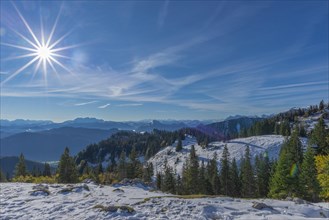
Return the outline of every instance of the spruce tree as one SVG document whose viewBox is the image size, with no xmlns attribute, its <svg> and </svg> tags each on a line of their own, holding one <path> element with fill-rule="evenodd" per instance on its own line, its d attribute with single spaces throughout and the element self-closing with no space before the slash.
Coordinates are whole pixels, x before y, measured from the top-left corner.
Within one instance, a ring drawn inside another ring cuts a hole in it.
<svg viewBox="0 0 329 220">
<path fill-rule="evenodd" d="M 172 194 L 176 193 L 175 185 L 176 186 L 175 180 L 174 173 L 172 168 L 166 164 L 162 182 L 162 188 L 161 186 L 162 191 L 172 193 Z"/>
<path fill-rule="evenodd" d="M 24 155 L 21 153 L 19 157 L 19 160 L 17 164 L 16 165 L 15 173 L 15 177 L 24 176 L 28 175 L 27 174 L 26 166 L 25 161 Z"/>
<path fill-rule="evenodd" d="M 66 147 L 63 154 L 62 154 L 58 167 L 58 182 L 61 183 L 74 183 L 78 182 L 78 171 L 75 163 L 73 157 L 71 157 L 69 153 L 69 149 Z"/>
<path fill-rule="evenodd" d="M 311 144 L 313 144 L 317 145 L 317 154 L 326 155 L 328 155 L 329 153 L 329 145 L 326 140 L 326 136 L 328 132 L 327 132 L 325 128 L 325 124 L 323 118 L 321 117 L 315 127 L 311 135 Z"/>
<path fill-rule="evenodd" d="M 227 195 L 231 194 L 230 193 L 230 190 L 231 184 L 229 172 L 230 168 L 229 155 L 228 149 L 226 144 L 223 150 L 221 161 L 220 178 L 222 188 L 221 189 L 222 194 Z"/>
<path fill-rule="evenodd" d="M 206 183 L 207 185 L 206 176 L 206 172 L 205 168 L 204 161 L 202 161 L 201 166 L 199 170 L 199 178 L 198 176 L 199 182 L 199 193 L 203 194 L 207 194 L 207 188 L 205 187 L 207 187 Z"/>
<path fill-rule="evenodd" d="M 257 193 L 259 197 L 266 197 L 268 193 L 269 189 L 269 181 L 271 173 L 271 168 L 268 156 L 267 157 L 267 153 L 265 153 L 263 157 L 263 155 L 257 155 L 255 158 L 255 165 L 256 181 L 256 185 Z"/>
<path fill-rule="evenodd" d="M 1 169 L 0 171 L 0 182 L 7 182 L 6 176 L 5 175 Z"/>
<path fill-rule="evenodd" d="M 175 186 L 176 190 L 176 194 L 181 195 L 183 194 L 183 187 L 182 180 L 180 175 L 177 175 L 176 184 L 176 188 Z"/>
<path fill-rule="evenodd" d="M 221 186 L 220 185 L 220 181 L 218 169 L 217 164 L 217 153 L 215 152 L 212 159 L 211 159 L 209 164 L 208 171 L 209 180 L 211 184 L 212 188 L 212 193 L 216 195 L 219 195 Z"/>
<path fill-rule="evenodd" d="M 284 198 L 288 196 L 295 196 L 299 194 L 299 175 L 302 159 L 303 157 L 302 146 L 298 136 L 298 130 L 295 130 L 289 139 L 286 140 L 282 146 L 278 162 L 276 166 L 275 171 L 270 181 L 270 187 L 269 196 L 275 198 Z"/>
<path fill-rule="evenodd" d="M 311 201 L 317 201 L 320 190 L 320 188 L 319 184 L 317 180 L 317 171 L 314 158 L 315 156 L 314 150 L 310 147 L 308 147 L 306 152 L 304 158 L 303 162 L 301 166 L 301 171 L 299 181 L 300 181 L 301 195 L 304 199 Z"/>
<path fill-rule="evenodd" d="M 233 158 L 231 167 L 229 175 L 230 175 L 231 184 L 232 184 L 230 188 L 230 196 L 236 197 L 240 197 L 241 195 L 241 182 L 240 182 L 238 166 L 237 165 L 236 160 L 237 159 Z"/>
<path fill-rule="evenodd" d="M 50 178 L 51 174 L 51 171 L 49 163 L 45 163 L 44 166 L 43 176 L 49 176 Z"/>
<path fill-rule="evenodd" d="M 246 148 L 243 162 L 241 166 L 241 174 L 242 188 L 242 192 L 241 192 L 243 197 L 251 198 L 255 197 L 255 184 L 254 173 L 253 168 L 251 163 L 251 159 L 249 146 L 246 147 Z"/>
<path fill-rule="evenodd" d="M 124 151 L 122 151 L 120 155 L 120 157 L 118 167 L 118 176 L 119 180 L 121 180 L 127 177 L 127 168 L 126 159 L 126 155 Z"/>
<path fill-rule="evenodd" d="M 158 190 L 161 190 L 162 182 L 162 177 L 161 173 L 157 173 L 156 176 L 156 186 Z"/>
<path fill-rule="evenodd" d="M 198 175 L 199 170 L 199 166 L 198 157 L 196 154 L 195 148 L 194 145 L 192 145 L 187 166 L 187 189 L 190 195 L 191 194 L 197 194 L 199 191 L 199 173 Z"/>
<path fill-rule="evenodd" d="M 182 141 L 183 140 L 179 139 L 177 144 L 176 147 L 176 152 L 180 152 L 182 149 Z"/>
</svg>

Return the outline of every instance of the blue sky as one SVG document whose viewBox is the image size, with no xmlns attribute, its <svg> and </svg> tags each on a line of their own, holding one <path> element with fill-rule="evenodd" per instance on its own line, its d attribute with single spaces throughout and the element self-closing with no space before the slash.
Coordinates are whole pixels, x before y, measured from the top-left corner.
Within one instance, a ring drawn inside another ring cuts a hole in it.
<svg viewBox="0 0 329 220">
<path fill-rule="evenodd" d="M 47 119 L 61 121 L 78 117 L 93 117 L 118 121 L 149 119 L 222 119 L 230 115 L 258 115 L 276 113 L 294 107 L 302 107 L 328 99 L 328 1 L 322 1 L 169 1 L 107 1 L 29 2 L 1 1 L 1 73 L 1 118 Z M 25 48 L 33 48 L 32 43 L 37 44 L 31 32 L 40 43 L 43 35 L 46 42 L 51 37 L 49 45 L 55 44 L 56 61 L 39 65 L 36 56 L 23 57 L 32 52 Z M 27 66 L 35 58 L 34 62 Z"/>
</svg>

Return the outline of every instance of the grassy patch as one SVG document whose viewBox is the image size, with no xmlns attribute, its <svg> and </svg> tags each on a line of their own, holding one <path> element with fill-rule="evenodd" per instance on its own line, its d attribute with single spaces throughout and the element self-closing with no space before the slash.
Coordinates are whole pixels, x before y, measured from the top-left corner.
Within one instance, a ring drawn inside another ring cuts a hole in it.
<svg viewBox="0 0 329 220">
<path fill-rule="evenodd" d="M 98 204 L 100 205 L 95 205 L 94 208 L 96 209 L 100 209 L 101 211 L 108 212 L 115 212 L 119 210 L 117 209 L 119 209 L 125 212 L 130 213 L 130 214 L 135 212 L 135 211 L 132 207 L 128 206 L 105 206 Z"/>
</svg>

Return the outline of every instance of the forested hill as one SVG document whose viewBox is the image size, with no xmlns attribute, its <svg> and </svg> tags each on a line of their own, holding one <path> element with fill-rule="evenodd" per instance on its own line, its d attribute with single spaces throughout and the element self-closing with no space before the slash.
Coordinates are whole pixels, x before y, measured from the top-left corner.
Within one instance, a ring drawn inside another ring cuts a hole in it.
<svg viewBox="0 0 329 220">
<path fill-rule="evenodd" d="M 167 146 L 174 144 L 177 140 L 181 140 L 185 138 L 185 134 L 191 135 L 195 137 L 200 145 L 206 145 L 211 141 L 215 141 L 215 138 L 211 137 L 195 128 L 184 128 L 174 132 L 167 131 L 153 130 L 153 132 L 144 132 L 122 131 L 112 135 L 111 137 L 96 144 L 88 145 L 85 149 L 78 153 L 76 157 L 76 161 L 78 164 L 83 160 L 87 161 L 91 163 L 98 163 L 103 161 L 107 161 L 111 163 L 115 163 L 115 160 L 119 158 L 122 151 L 123 151 L 128 155 L 134 147 L 137 153 L 137 154 L 147 159 L 154 155 L 161 149 Z"/>
<path fill-rule="evenodd" d="M 298 125 L 299 129 L 300 136 L 304 137 L 308 137 L 321 117 L 327 126 L 329 125 L 329 104 L 326 104 L 323 100 L 317 105 L 312 105 L 307 108 L 293 108 L 288 111 L 277 114 L 270 117 L 257 122 L 248 128 L 241 129 L 239 137 L 245 137 L 261 135 L 265 135 L 274 134 L 287 136 L 291 134 L 291 131 L 294 125 Z"/>
</svg>

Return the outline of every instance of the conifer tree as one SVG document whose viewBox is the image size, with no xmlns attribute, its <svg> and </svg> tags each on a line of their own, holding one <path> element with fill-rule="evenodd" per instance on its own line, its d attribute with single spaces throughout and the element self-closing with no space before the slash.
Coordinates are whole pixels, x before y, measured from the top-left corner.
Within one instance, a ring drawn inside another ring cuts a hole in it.
<svg viewBox="0 0 329 220">
<path fill-rule="evenodd" d="M 212 159 L 211 159 L 209 164 L 208 171 L 209 180 L 211 184 L 212 188 L 212 193 L 216 195 L 218 195 L 220 192 L 220 188 L 221 188 L 220 184 L 220 180 L 219 175 L 217 164 L 217 153 L 215 152 Z"/>
<path fill-rule="evenodd" d="M 259 197 L 266 197 L 268 193 L 269 189 L 269 181 L 271 173 L 271 168 L 268 156 L 267 157 L 267 153 L 265 153 L 263 157 L 263 155 L 257 155 L 255 158 L 255 165 L 256 181 L 256 185 L 257 193 Z"/>
<path fill-rule="evenodd" d="M 299 185 L 301 189 L 301 195 L 304 199 L 312 201 L 317 201 L 320 190 L 320 188 L 319 184 L 317 180 L 317 171 L 314 158 L 315 156 L 314 150 L 309 146 L 305 154 L 303 162 L 301 166 L 301 171 L 299 181 L 300 181 Z"/>
<path fill-rule="evenodd" d="M 235 197 L 240 197 L 241 195 L 241 182 L 240 182 L 238 166 L 237 165 L 236 160 L 237 159 L 233 158 L 231 167 L 230 172 L 230 176 L 231 184 L 230 191 L 229 195 Z"/>
<path fill-rule="evenodd" d="M 250 198 L 255 197 L 255 184 L 254 173 L 253 168 L 251 163 L 251 159 L 249 146 L 246 147 L 246 148 L 243 162 L 241 166 L 241 170 L 242 192 L 241 191 L 242 195 L 244 197 Z"/>
<path fill-rule="evenodd" d="M 51 171 L 49 163 L 45 163 L 44 165 L 43 176 L 49 176 L 50 178 L 51 174 Z"/>
<path fill-rule="evenodd" d="M 66 147 L 63 154 L 62 154 L 58 167 L 58 182 L 61 183 L 74 183 L 78 182 L 78 173 L 76 165 L 73 158 L 71 157 L 69 153 L 69 149 Z"/>
<path fill-rule="evenodd" d="M 165 192 L 169 192 L 173 194 L 176 192 L 175 185 L 176 185 L 175 180 L 173 169 L 169 166 L 167 164 L 167 160 L 165 163 L 165 169 L 163 177 L 161 189 Z"/>
<path fill-rule="evenodd" d="M 124 151 L 122 151 L 120 155 L 119 163 L 118 168 L 118 176 L 119 180 L 121 180 L 127 177 L 127 168 L 126 159 L 126 155 Z"/>
<path fill-rule="evenodd" d="M 156 185 L 158 190 L 161 190 L 162 182 L 162 177 L 161 173 L 157 173 L 156 176 Z"/>
<path fill-rule="evenodd" d="M 199 180 L 198 182 L 199 173 L 198 175 L 199 169 L 199 164 L 194 145 L 192 145 L 189 157 L 187 164 L 187 176 L 186 180 L 187 190 L 189 193 L 190 194 L 197 194 L 199 191 Z"/>
<path fill-rule="evenodd" d="M 177 175 L 176 185 L 175 189 L 176 187 L 176 194 L 181 195 L 183 194 L 183 187 L 182 180 L 180 176 L 181 175 Z"/>
<path fill-rule="evenodd" d="M 326 138 L 327 132 L 325 128 L 325 124 L 323 118 L 321 117 L 318 122 L 317 124 L 316 124 L 311 136 L 311 144 L 313 144 L 317 145 L 317 154 L 326 155 L 328 155 L 329 153 L 329 145 L 326 140 Z"/>
<path fill-rule="evenodd" d="M 17 164 L 16 165 L 15 173 L 15 177 L 24 176 L 28 175 L 27 174 L 26 166 L 25 161 L 24 155 L 21 153 L 19 157 L 19 160 Z"/>
<path fill-rule="evenodd" d="M 295 196 L 299 194 L 299 176 L 300 168 L 303 156 L 302 147 L 301 143 L 298 137 L 298 130 L 295 130 L 289 139 L 286 140 L 282 146 L 280 154 L 276 168 L 274 173 L 270 181 L 270 189 L 269 196 L 275 198 L 284 198 L 288 196 Z"/>
<path fill-rule="evenodd" d="M 183 140 L 179 139 L 177 144 L 176 147 L 176 152 L 180 152 L 182 149 L 182 141 Z"/>
<path fill-rule="evenodd" d="M 231 184 L 229 172 L 230 168 L 229 159 L 229 154 L 228 149 L 226 144 L 223 150 L 221 161 L 220 178 L 222 188 L 221 189 L 222 194 L 227 195 L 229 195 L 230 191 Z"/>
<path fill-rule="evenodd" d="M 1 169 L 0 171 L 0 182 L 7 182 L 6 176 L 5 175 Z"/>
<path fill-rule="evenodd" d="M 96 172 L 96 174 L 102 174 L 104 172 L 103 169 L 102 163 L 100 162 L 97 167 Z"/>
<path fill-rule="evenodd" d="M 203 194 L 207 194 L 206 183 L 207 185 L 206 176 L 206 172 L 205 168 L 204 161 L 202 161 L 201 166 L 199 170 L 199 178 L 198 176 L 199 182 L 199 193 Z"/>
</svg>

